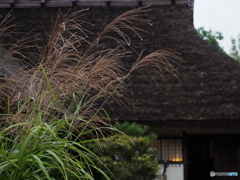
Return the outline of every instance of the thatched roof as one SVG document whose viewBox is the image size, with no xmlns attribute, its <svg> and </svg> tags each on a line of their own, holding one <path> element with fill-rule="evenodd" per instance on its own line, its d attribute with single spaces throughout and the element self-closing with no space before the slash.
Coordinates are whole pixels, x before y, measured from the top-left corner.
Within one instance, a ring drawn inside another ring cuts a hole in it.
<svg viewBox="0 0 240 180">
<path fill-rule="evenodd" d="M 232 119 L 236 120 L 240 119 L 240 64 L 205 41 L 200 38 L 193 26 L 193 12 L 186 7 L 173 7 L 163 8 L 153 7 L 148 17 L 153 21 L 152 36 L 145 36 L 145 44 L 140 46 L 147 51 L 163 48 L 173 49 L 180 53 L 184 61 L 177 69 L 179 73 L 179 77 L 180 81 L 168 74 L 166 76 L 167 83 L 169 88 L 167 90 L 162 80 L 152 77 L 139 75 L 135 75 L 129 83 L 133 94 L 129 98 L 129 109 L 125 108 L 118 108 L 113 117 L 119 120 L 148 121 L 183 120 L 228 120 Z"/>
<path fill-rule="evenodd" d="M 144 41 L 140 41 L 137 37 L 132 41 L 135 48 L 140 51 L 142 48 L 146 54 L 158 49 L 172 49 L 178 52 L 184 61 L 180 65 L 177 69 L 179 73 L 179 80 L 171 75 L 166 73 L 167 86 L 160 78 L 151 75 L 144 76 L 140 74 L 135 74 L 128 82 L 129 88 L 133 91 L 129 95 L 128 107 L 120 107 L 115 104 L 111 104 L 110 113 L 111 117 L 118 120 L 147 121 L 186 120 L 227 120 L 231 119 L 236 120 L 240 119 L 240 64 L 200 38 L 193 26 L 193 11 L 186 5 L 178 5 L 176 6 L 171 5 L 167 6 L 154 6 L 148 13 L 148 19 L 152 20 L 153 26 L 145 29 L 152 33 L 143 35 Z M 53 14 L 59 11 L 56 9 L 35 9 L 31 10 L 19 9 L 13 9 L 13 13 L 16 17 L 16 21 L 22 21 L 29 25 L 21 29 L 28 31 L 34 28 L 41 33 L 39 29 L 42 29 L 42 23 L 46 27 L 50 27 L 49 17 Z M 113 7 L 109 9 L 105 7 L 95 7 L 90 9 L 85 18 L 94 24 L 103 24 L 106 20 L 110 20 L 119 15 L 127 10 L 132 9 L 132 7 Z M 92 32 L 102 27 L 93 27 Z M 2 14 L 10 11 L 5 9 Z M 41 34 L 40 37 L 45 37 Z"/>
</svg>

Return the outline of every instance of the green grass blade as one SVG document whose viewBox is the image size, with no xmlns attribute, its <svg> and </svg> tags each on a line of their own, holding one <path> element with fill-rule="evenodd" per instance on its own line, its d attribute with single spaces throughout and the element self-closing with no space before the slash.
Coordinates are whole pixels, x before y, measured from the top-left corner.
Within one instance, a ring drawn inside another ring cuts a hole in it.
<svg viewBox="0 0 240 180">
<path fill-rule="evenodd" d="M 54 95 L 53 89 L 49 80 L 49 78 L 45 69 L 46 68 L 44 68 L 42 63 L 40 63 L 40 66 L 42 70 L 44 76 L 47 82 L 48 88 L 49 91 Z"/>
<path fill-rule="evenodd" d="M 45 167 L 39 157 L 35 155 L 32 155 L 32 156 L 37 162 L 40 168 L 46 176 L 48 180 L 52 180 L 51 179 L 48 172 L 47 171 Z"/>
<path fill-rule="evenodd" d="M 63 171 L 64 179 L 67 180 L 68 180 L 68 179 L 65 169 L 64 164 L 61 160 L 59 156 L 57 154 L 50 150 L 47 150 L 45 151 L 52 155 L 61 166 L 62 167 L 61 170 Z"/>
</svg>

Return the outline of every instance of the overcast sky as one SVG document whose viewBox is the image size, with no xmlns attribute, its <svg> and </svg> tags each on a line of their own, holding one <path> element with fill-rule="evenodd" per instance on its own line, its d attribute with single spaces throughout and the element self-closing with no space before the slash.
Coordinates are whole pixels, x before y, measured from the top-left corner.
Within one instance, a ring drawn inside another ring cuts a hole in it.
<svg viewBox="0 0 240 180">
<path fill-rule="evenodd" d="M 237 38 L 238 34 L 240 34 L 240 0 L 195 0 L 194 3 L 194 24 L 195 28 L 204 27 L 207 29 L 211 29 L 214 31 L 218 31 L 222 33 L 224 37 L 224 39 L 220 41 L 220 46 L 224 47 L 224 49 L 227 53 L 230 51 L 231 45 L 231 37 L 236 38 Z"/>
</svg>

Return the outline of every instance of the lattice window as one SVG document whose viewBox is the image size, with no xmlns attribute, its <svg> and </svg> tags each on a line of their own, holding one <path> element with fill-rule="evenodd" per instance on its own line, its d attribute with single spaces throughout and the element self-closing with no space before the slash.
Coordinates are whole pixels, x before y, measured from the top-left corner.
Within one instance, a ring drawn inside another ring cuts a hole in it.
<svg viewBox="0 0 240 180">
<path fill-rule="evenodd" d="M 154 146 L 157 150 L 158 152 L 157 157 L 159 161 L 165 161 L 178 162 L 182 162 L 182 140 L 180 139 L 159 139 L 155 141 Z"/>
</svg>

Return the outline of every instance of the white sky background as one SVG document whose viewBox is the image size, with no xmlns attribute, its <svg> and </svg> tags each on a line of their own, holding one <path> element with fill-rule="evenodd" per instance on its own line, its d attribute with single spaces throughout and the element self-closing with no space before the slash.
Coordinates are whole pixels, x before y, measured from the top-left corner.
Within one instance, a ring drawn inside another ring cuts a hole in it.
<svg viewBox="0 0 240 180">
<path fill-rule="evenodd" d="M 240 34 L 240 0 L 194 0 L 194 24 L 195 28 L 204 27 L 205 27 L 206 30 L 210 29 L 213 31 L 217 31 L 221 32 L 224 37 L 224 39 L 219 42 L 221 47 L 223 47 L 227 54 L 229 52 L 231 48 L 231 38 L 237 38 L 238 34 Z"/>
</svg>

